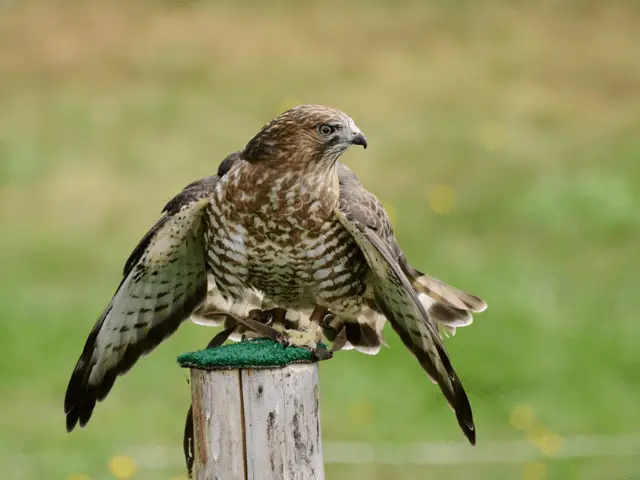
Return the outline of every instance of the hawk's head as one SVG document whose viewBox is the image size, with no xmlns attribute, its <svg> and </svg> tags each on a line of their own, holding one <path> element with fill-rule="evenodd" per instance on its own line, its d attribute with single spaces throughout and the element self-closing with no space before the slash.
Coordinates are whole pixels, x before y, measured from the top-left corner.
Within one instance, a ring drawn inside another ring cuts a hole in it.
<svg viewBox="0 0 640 480">
<path fill-rule="evenodd" d="M 351 118 L 341 111 L 329 107 L 318 105 L 302 105 L 291 109 L 281 114 L 262 128 L 258 133 L 247 145 L 243 153 L 244 159 L 248 161 L 310 162 L 326 161 L 332 165 L 350 145 L 360 145 L 367 148 L 367 140 Z"/>
</svg>

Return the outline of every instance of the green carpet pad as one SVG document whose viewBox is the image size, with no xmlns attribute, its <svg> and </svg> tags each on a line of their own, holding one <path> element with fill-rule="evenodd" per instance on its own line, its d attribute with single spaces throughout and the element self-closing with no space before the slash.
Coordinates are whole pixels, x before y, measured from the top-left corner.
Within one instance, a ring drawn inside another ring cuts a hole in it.
<svg viewBox="0 0 640 480">
<path fill-rule="evenodd" d="M 178 357 L 178 363 L 185 368 L 193 368 L 205 370 L 233 369 L 238 368 L 267 368 L 280 367 L 295 363 L 312 363 L 318 360 L 308 348 L 290 346 L 285 348 L 280 344 L 269 339 L 257 339 L 249 341 L 234 343 L 183 354 Z M 318 348 L 326 349 L 325 345 L 320 344 Z"/>
</svg>

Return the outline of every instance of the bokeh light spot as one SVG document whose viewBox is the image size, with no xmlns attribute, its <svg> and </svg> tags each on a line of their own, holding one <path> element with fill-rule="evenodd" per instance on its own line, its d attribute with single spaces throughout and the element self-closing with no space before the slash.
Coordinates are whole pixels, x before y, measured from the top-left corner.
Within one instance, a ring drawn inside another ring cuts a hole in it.
<svg viewBox="0 0 640 480">
<path fill-rule="evenodd" d="M 451 212 L 454 206 L 456 198 L 455 191 L 450 187 L 446 185 L 438 185 L 429 193 L 428 202 L 429 206 L 435 213 L 444 214 Z"/>
<path fill-rule="evenodd" d="M 487 150 L 495 151 L 504 148 L 505 144 L 506 144 L 507 134 L 506 130 L 503 124 L 498 122 L 488 122 L 480 127 L 478 131 L 478 139 Z"/>
<path fill-rule="evenodd" d="M 513 426 L 518 429 L 523 430 L 530 428 L 533 423 L 534 419 L 534 413 L 532 407 L 528 405 L 521 405 L 514 408 L 511 412 L 510 417 L 510 421 Z"/>
<path fill-rule="evenodd" d="M 531 462 L 524 466 L 523 476 L 523 480 L 544 480 L 546 473 L 546 465 L 542 462 Z"/>
<path fill-rule="evenodd" d="M 137 465 L 133 459 L 127 456 L 121 455 L 114 457 L 110 459 L 109 463 L 109 467 L 112 473 L 116 478 L 121 479 L 127 479 L 132 478 L 135 473 L 137 469 Z"/>
<path fill-rule="evenodd" d="M 69 475 L 66 480 L 90 480 L 90 478 L 88 475 L 79 473 L 75 473 L 70 475 Z"/>
<path fill-rule="evenodd" d="M 544 440 L 540 446 L 540 450 L 544 455 L 552 457 L 556 455 L 562 448 L 564 443 L 564 439 L 559 435 L 555 433 L 550 433 Z"/>
<path fill-rule="evenodd" d="M 532 427 L 525 433 L 525 437 L 529 442 L 537 447 L 544 455 L 553 456 L 562 448 L 563 440 L 561 436 L 551 431 L 546 427 L 542 425 L 537 425 Z"/>
<path fill-rule="evenodd" d="M 349 413 L 351 421 L 355 424 L 362 425 L 371 423 L 373 419 L 373 405 L 364 399 L 363 401 L 352 403 L 349 409 Z"/>
</svg>

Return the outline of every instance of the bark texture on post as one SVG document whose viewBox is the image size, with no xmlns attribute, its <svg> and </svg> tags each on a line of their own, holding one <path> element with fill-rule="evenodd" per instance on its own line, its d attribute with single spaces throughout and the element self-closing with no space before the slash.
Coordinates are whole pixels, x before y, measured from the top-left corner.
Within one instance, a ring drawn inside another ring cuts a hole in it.
<svg viewBox="0 0 640 480">
<path fill-rule="evenodd" d="M 244 428 L 242 402 L 239 386 L 239 370 L 204 371 L 200 370 L 192 370 L 192 398 L 194 429 L 194 448 L 196 476 L 197 480 L 212 479 L 246 480 Z"/>
<path fill-rule="evenodd" d="M 200 368 L 216 368 L 215 365 L 196 365 L 181 361 L 182 365 L 191 367 L 195 467 L 194 479 L 202 480 L 324 480 L 320 430 L 317 363 L 294 363 L 283 366 L 253 368 L 249 367 L 231 369 L 205 370 Z"/>
</svg>

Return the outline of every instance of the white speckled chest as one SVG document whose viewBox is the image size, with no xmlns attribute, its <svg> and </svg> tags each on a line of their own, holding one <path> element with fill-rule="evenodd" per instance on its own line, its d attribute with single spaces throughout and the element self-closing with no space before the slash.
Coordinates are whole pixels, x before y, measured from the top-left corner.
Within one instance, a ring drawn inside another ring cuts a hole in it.
<svg viewBox="0 0 640 480">
<path fill-rule="evenodd" d="M 254 179 L 243 174 L 242 168 L 233 171 L 221 181 L 212 200 L 208 216 L 209 228 L 206 237 L 209 254 L 209 265 L 224 296 L 240 297 L 246 289 L 256 289 L 264 293 L 269 303 L 281 308 L 312 308 L 316 304 L 330 308 L 334 313 L 345 316 L 357 316 L 362 306 L 367 265 L 359 249 L 333 214 L 339 195 L 337 176 L 325 173 L 323 181 L 314 184 L 300 180 L 299 173 L 289 172 L 280 177 L 261 177 Z"/>
</svg>

